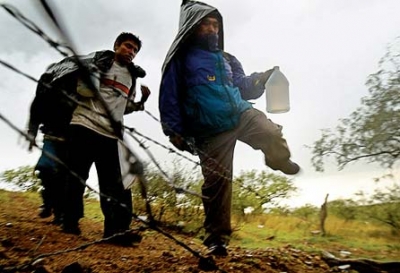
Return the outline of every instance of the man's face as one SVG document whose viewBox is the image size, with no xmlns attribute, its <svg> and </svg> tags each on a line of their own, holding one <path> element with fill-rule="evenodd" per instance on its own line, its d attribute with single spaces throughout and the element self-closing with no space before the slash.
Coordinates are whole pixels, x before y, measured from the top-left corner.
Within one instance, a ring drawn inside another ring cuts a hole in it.
<svg viewBox="0 0 400 273">
<path fill-rule="evenodd" d="M 117 44 L 114 46 L 115 56 L 115 60 L 119 63 L 123 65 L 126 65 L 132 62 L 138 52 L 139 48 L 137 44 L 131 40 L 127 40 L 118 45 Z"/>
<path fill-rule="evenodd" d="M 215 18 L 209 17 L 205 17 L 200 23 L 196 30 L 196 35 L 201 36 L 209 34 L 218 34 L 219 30 L 219 23 L 217 19 Z"/>
</svg>

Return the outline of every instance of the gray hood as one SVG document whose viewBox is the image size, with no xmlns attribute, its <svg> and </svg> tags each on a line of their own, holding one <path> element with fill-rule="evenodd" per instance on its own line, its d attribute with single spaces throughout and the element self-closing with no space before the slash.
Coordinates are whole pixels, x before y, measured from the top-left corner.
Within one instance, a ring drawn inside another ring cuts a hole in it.
<svg viewBox="0 0 400 273">
<path fill-rule="evenodd" d="M 179 27 L 178 33 L 175 38 L 168 52 L 163 64 L 162 69 L 163 74 L 168 64 L 178 51 L 180 47 L 187 39 L 194 30 L 201 20 L 209 14 L 213 12 L 217 12 L 220 17 L 220 26 L 218 35 L 219 37 L 219 48 L 223 51 L 223 21 L 221 15 L 216 8 L 202 2 L 197 1 L 193 1 L 183 0 L 182 3 L 180 12 Z"/>
</svg>

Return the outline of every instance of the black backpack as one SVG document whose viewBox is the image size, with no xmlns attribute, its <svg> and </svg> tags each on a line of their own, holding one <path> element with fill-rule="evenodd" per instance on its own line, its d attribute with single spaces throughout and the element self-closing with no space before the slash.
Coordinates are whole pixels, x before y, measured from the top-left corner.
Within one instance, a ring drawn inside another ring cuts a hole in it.
<svg viewBox="0 0 400 273">
<path fill-rule="evenodd" d="M 40 77 L 36 90 L 36 94 L 30 109 L 30 115 L 29 128 L 36 136 L 39 125 L 41 125 L 41 129 L 44 134 L 48 134 L 56 136 L 65 136 L 67 129 L 72 117 L 72 114 L 77 105 L 76 100 L 77 73 L 72 73 L 60 79 L 53 81 L 53 75 L 45 73 Z"/>
</svg>

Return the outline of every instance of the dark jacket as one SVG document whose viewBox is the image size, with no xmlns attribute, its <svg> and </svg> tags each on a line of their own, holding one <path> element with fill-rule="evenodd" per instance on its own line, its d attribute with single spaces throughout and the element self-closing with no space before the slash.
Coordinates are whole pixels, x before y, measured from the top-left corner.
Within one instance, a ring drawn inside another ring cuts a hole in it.
<svg viewBox="0 0 400 273">
<path fill-rule="evenodd" d="M 246 76 L 240 63 L 235 57 L 222 51 L 223 43 L 223 35 L 222 18 L 216 9 L 203 3 L 195 1 L 189 1 L 181 7 L 180 28 L 176 39 L 173 43 L 164 63 L 159 100 L 160 115 L 164 133 L 168 135 L 178 134 L 183 136 L 198 137 L 208 137 L 232 129 L 238 124 L 241 114 L 253 106 L 245 100 L 259 97 L 263 92 L 263 86 L 255 84 L 262 73 L 254 73 L 250 76 Z M 220 23 L 218 45 L 219 50 L 211 50 L 195 43 L 190 35 L 204 17 L 212 12 L 218 14 Z"/>
<path fill-rule="evenodd" d="M 28 125 L 28 130 L 31 135 L 36 136 L 40 125 L 42 125 L 42 133 L 59 137 L 64 137 L 76 105 L 76 101 L 77 96 L 76 90 L 78 77 L 84 76 L 94 69 L 98 69 L 102 72 L 108 71 L 112 66 L 114 59 L 114 52 L 106 50 L 95 52 L 83 57 L 79 57 L 79 64 L 76 57 L 67 57 L 58 63 L 52 64 L 40 78 L 36 91 L 35 97 L 31 105 L 30 112 L 30 117 Z M 127 67 L 132 77 L 132 86 L 130 90 L 126 112 L 132 112 L 134 109 L 134 103 L 136 80 L 139 76 L 141 78 L 146 75 L 145 71 L 140 67 L 132 63 Z M 83 70 L 81 64 L 85 68 Z"/>
</svg>

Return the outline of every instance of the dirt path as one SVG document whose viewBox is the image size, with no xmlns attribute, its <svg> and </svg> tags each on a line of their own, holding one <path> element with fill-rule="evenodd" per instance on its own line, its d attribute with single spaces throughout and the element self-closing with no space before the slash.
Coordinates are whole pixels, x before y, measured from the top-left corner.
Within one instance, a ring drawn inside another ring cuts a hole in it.
<svg viewBox="0 0 400 273">
<path fill-rule="evenodd" d="M 41 219 L 37 217 L 37 204 L 28 200 L 17 193 L 8 193 L 6 200 L 0 200 L 0 272 L 75 272 L 111 273 L 140 272 L 144 273 L 157 272 L 205 272 L 199 269 L 199 259 L 183 248 L 164 236 L 154 231 L 147 230 L 142 233 L 143 239 L 141 243 L 134 247 L 122 247 L 101 243 L 92 243 L 102 237 L 102 224 L 84 218 L 81 223 L 82 235 L 78 236 L 61 233 L 59 227 L 51 224 L 49 219 Z M 306 253 L 287 246 L 279 249 L 267 249 L 251 250 L 239 248 L 229 248 L 229 257 L 221 258 L 211 258 L 219 269 L 211 272 L 283 273 L 300 273 L 305 272 L 309 273 L 332 272 L 317 254 Z M 173 234 L 194 250 L 205 256 L 206 251 L 199 240 L 177 234 Z M 41 258 L 37 259 L 40 255 L 49 254 Z M 32 259 L 36 261 L 32 266 Z M 83 247 L 86 243 L 90 246 Z"/>
</svg>

